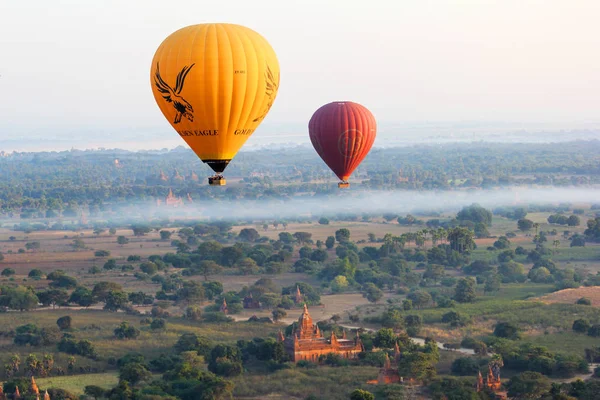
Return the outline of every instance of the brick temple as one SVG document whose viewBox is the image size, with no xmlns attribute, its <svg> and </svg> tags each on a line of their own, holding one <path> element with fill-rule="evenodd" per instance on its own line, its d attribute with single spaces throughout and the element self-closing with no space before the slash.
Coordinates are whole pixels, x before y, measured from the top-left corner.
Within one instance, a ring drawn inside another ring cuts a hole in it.
<svg viewBox="0 0 600 400">
<path fill-rule="evenodd" d="M 283 342 L 286 352 L 292 361 L 296 362 L 302 360 L 318 362 L 320 356 L 325 356 L 330 353 L 335 353 L 344 358 L 351 359 L 356 358 L 358 353 L 365 350 L 358 335 L 353 339 L 347 339 L 344 331 L 343 337 L 338 339 L 333 331 L 326 339 L 317 325 L 313 323 L 312 319 L 305 303 L 303 312 L 298 320 L 298 324 L 290 337 L 285 338 L 282 332 L 279 333 L 278 341 Z"/>
</svg>

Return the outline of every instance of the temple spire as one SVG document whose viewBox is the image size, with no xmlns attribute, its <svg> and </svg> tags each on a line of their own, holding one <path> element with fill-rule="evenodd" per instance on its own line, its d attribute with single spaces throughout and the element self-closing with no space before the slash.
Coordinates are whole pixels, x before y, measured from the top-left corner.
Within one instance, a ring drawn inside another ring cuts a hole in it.
<svg viewBox="0 0 600 400">
<path fill-rule="evenodd" d="M 31 377 L 30 392 L 33 394 L 39 395 L 39 389 L 37 385 L 33 376 Z"/>
</svg>

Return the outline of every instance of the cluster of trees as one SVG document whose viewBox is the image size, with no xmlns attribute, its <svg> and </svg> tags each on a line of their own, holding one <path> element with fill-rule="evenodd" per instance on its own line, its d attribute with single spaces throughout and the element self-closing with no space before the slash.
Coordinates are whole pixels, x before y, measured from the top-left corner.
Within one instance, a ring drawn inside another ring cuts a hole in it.
<svg viewBox="0 0 600 400">
<path fill-rule="evenodd" d="M 211 190 L 198 176 L 206 175 L 206 170 L 197 168 L 180 170 L 181 165 L 197 165 L 197 159 L 191 150 L 181 147 L 171 151 L 145 152 L 129 152 L 116 150 L 80 151 L 75 150 L 55 153 L 16 153 L 0 159 L 0 209 L 7 214 L 19 214 L 24 218 L 51 217 L 76 217 L 83 209 L 91 216 L 104 216 L 110 214 L 112 205 L 120 202 L 145 201 L 165 196 L 171 186 L 178 197 L 190 193 L 194 199 L 204 200 L 218 198 L 228 199 L 287 198 L 299 193 L 337 194 L 333 178 L 329 184 L 309 183 L 317 179 L 332 178 L 331 173 L 311 149 L 280 150 L 276 153 L 261 151 L 248 153 L 228 169 L 232 175 L 245 176 L 243 190 L 232 188 L 219 192 Z M 484 187 L 527 184 L 580 185 L 598 182 L 598 144 L 593 142 L 563 144 L 516 145 L 463 144 L 401 148 L 375 149 L 356 171 L 369 188 L 445 189 L 455 187 Z M 269 173 L 265 178 L 249 178 L 250 172 Z M 286 185 L 276 186 L 273 182 L 285 179 Z M 276 170 L 271 167 L 278 160 L 282 161 Z M 119 167 L 114 164 L 115 158 L 120 160 Z"/>
<path fill-rule="evenodd" d="M 579 226 L 581 222 L 579 217 L 576 215 L 567 216 L 560 214 L 552 214 L 554 215 L 550 215 L 547 219 L 548 223 L 553 224 L 562 225 L 575 226 Z"/>
</svg>

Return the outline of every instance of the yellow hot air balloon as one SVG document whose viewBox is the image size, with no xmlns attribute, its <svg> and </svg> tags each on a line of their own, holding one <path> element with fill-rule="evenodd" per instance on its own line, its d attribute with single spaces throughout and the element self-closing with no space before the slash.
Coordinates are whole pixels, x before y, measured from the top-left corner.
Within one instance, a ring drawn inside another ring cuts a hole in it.
<svg viewBox="0 0 600 400">
<path fill-rule="evenodd" d="M 208 180 L 212 185 L 224 185 L 225 181 L 221 174 L 239 150 L 267 115 L 277 95 L 280 75 L 279 64 L 274 50 L 260 34 L 244 26 L 222 23 L 212 23 L 188 26 L 173 33 L 162 42 L 154 56 L 151 69 L 151 83 L 153 95 L 161 111 L 174 128 L 204 163 L 208 164 L 217 174 Z"/>
</svg>

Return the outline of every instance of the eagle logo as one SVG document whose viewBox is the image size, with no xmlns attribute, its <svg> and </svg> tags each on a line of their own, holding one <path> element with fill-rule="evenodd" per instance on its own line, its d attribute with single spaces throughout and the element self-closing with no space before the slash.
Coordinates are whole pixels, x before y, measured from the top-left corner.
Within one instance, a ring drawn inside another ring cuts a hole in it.
<svg viewBox="0 0 600 400">
<path fill-rule="evenodd" d="M 175 89 L 172 88 L 161 78 L 159 68 L 159 62 L 157 65 L 154 82 L 159 92 L 162 93 L 162 97 L 168 102 L 173 104 L 173 106 L 177 112 L 174 119 L 174 124 L 178 124 L 184 116 L 186 118 L 191 122 L 193 122 L 193 108 L 191 104 L 183 98 L 180 94 L 182 90 L 186 76 L 195 64 L 189 66 L 184 66 L 182 70 L 178 73 L 176 81 Z"/>
<path fill-rule="evenodd" d="M 277 90 L 279 81 L 276 82 L 273 74 L 269 66 L 267 64 L 267 68 L 265 73 L 266 89 L 265 94 L 269 100 L 267 104 L 266 110 L 258 117 L 253 120 L 253 122 L 258 122 L 265 118 L 269 111 L 274 101 L 273 96 Z"/>
</svg>

